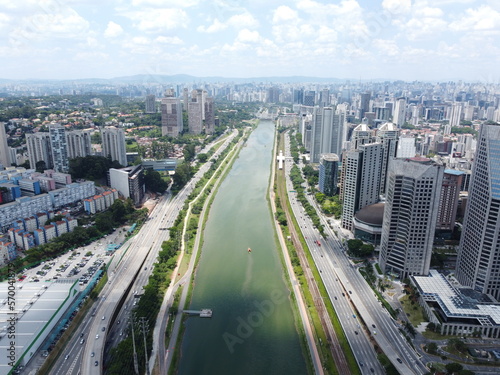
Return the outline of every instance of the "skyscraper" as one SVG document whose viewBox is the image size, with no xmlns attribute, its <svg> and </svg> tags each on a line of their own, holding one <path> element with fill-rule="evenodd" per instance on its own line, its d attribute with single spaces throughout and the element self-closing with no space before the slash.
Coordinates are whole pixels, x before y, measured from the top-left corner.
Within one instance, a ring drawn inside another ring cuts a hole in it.
<svg viewBox="0 0 500 375">
<path fill-rule="evenodd" d="M 397 127 L 392 123 L 386 123 L 381 125 L 377 131 L 377 140 L 382 146 L 382 159 L 380 183 L 380 194 L 385 194 L 386 188 L 386 177 L 389 163 L 390 159 L 394 158 L 396 155 L 398 141 L 399 135 L 399 131 Z"/>
<path fill-rule="evenodd" d="M 5 129 L 5 124 L 2 122 L 0 122 L 0 164 L 2 164 L 4 168 L 12 166 L 11 165 L 10 155 L 9 151 Z"/>
<path fill-rule="evenodd" d="M 333 196 L 337 193 L 338 171 L 339 157 L 335 154 L 322 154 L 320 158 L 319 171 L 319 191 L 328 196 Z"/>
<path fill-rule="evenodd" d="M 394 111 L 393 122 L 399 129 L 404 124 L 406 117 L 406 102 L 404 98 L 398 98 L 396 102 Z"/>
<path fill-rule="evenodd" d="M 45 163 L 45 169 L 49 169 L 53 167 L 51 147 L 50 138 L 49 133 L 45 132 L 40 132 L 32 134 L 26 134 L 26 141 L 29 161 L 31 169 L 35 169 L 37 162 L 42 161 Z"/>
<path fill-rule="evenodd" d="M 101 133 L 102 137 L 102 148 L 103 156 L 106 157 L 110 156 L 113 161 L 115 160 L 119 162 L 123 166 L 127 165 L 125 138 L 124 131 L 115 127 L 111 126 L 103 128 Z"/>
<path fill-rule="evenodd" d="M 402 279 L 412 275 L 427 275 L 429 271 L 433 241 L 438 210 L 444 167 L 433 163 L 431 159 L 421 158 L 411 159 L 392 159 L 389 166 L 386 199 L 380 247 L 379 263 L 383 271 L 395 273 Z"/>
<path fill-rule="evenodd" d="M 78 157 L 84 157 L 92 154 L 91 139 L 91 135 L 89 131 L 73 130 L 75 131 L 66 132 L 67 145 L 68 153 L 68 158 L 70 159 Z"/>
<path fill-rule="evenodd" d="M 499 218 L 500 212 L 500 125 L 491 125 L 483 124 L 479 134 L 469 190 L 469 195 L 458 254 L 456 270 L 456 277 L 462 285 L 469 286 L 480 292 L 492 295 L 495 299 L 500 300 L 500 222 Z"/>
<path fill-rule="evenodd" d="M 360 120 L 364 118 L 366 112 L 369 112 L 370 108 L 370 104 L 371 94 L 369 93 L 362 93 L 360 96 L 360 109 L 359 107 Z"/>
<path fill-rule="evenodd" d="M 213 134 L 215 130 L 215 122 L 214 105 L 214 101 L 213 97 L 207 97 L 205 100 L 204 106 L 205 110 L 204 109 L 205 117 L 205 130 L 206 134 Z"/>
<path fill-rule="evenodd" d="M 450 231 L 454 230 L 456 216 L 458 207 L 459 195 L 462 182 L 462 178 L 465 173 L 461 171 L 450 169 L 444 170 L 442 187 L 441 188 L 440 199 L 436 229 Z"/>
<path fill-rule="evenodd" d="M 156 107 L 156 100 L 155 95 L 148 95 L 146 96 L 145 105 L 145 112 L 148 113 L 155 113 L 157 112 Z"/>
<path fill-rule="evenodd" d="M 49 132 L 51 148 L 52 159 L 53 163 L 53 168 L 55 171 L 64 173 L 68 172 L 69 166 L 68 152 L 66 135 L 65 132 L 65 128 L 58 124 L 50 124 L 49 127 Z"/>
<path fill-rule="evenodd" d="M 173 96 L 173 91 L 167 90 L 166 97 L 161 99 L 161 110 L 162 132 L 162 136 L 168 136 L 177 137 L 183 130 L 183 126 L 182 109 L 180 99 Z"/>
<path fill-rule="evenodd" d="M 341 153 L 344 130 L 344 123 L 345 117 L 343 113 L 335 111 L 332 107 L 315 107 L 313 113 L 312 127 L 311 154 L 311 161 L 318 164 L 321 153 L 334 153 L 338 155 Z"/>
<path fill-rule="evenodd" d="M 203 127 L 203 102 L 202 97 L 203 95 L 202 90 L 193 90 L 191 94 L 191 98 L 189 99 L 187 108 L 188 114 L 188 123 L 189 133 L 194 134 L 201 134 Z"/>
</svg>

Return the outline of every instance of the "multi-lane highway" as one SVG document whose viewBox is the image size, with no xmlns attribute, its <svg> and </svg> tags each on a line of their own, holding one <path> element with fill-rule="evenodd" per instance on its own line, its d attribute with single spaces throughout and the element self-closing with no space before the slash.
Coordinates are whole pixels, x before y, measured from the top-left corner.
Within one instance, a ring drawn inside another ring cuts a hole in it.
<svg viewBox="0 0 500 375">
<path fill-rule="evenodd" d="M 174 199 L 167 195 L 162 196 L 138 234 L 124 246 L 124 255 L 119 259 L 115 259 L 108 269 L 108 282 L 101 293 L 98 302 L 92 307 L 91 312 L 82 323 L 74 337 L 68 344 L 68 349 L 54 366 L 54 373 L 61 374 L 101 374 L 105 348 L 107 344 L 113 345 L 120 341 L 126 333 L 125 325 L 136 300 L 135 296 L 142 294 L 142 287 L 146 285 L 159 251 L 164 240 L 168 239 L 168 230 L 159 229 L 171 227 L 184 203 L 198 181 L 211 166 L 211 161 L 202 165 L 193 178 L 177 195 Z M 214 155 L 216 159 L 237 133 L 233 132 L 223 143 Z M 209 147 L 201 151 L 207 152 Z"/>
<path fill-rule="evenodd" d="M 285 166 L 287 178 L 287 188 L 294 213 L 325 285 L 329 297 L 333 304 L 358 363 L 363 373 L 384 373 L 377 359 L 370 340 L 373 338 L 399 371 L 406 374 L 421 374 L 428 371 L 419 359 L 418 355 L 408 344 L 405 338 L 401 335 L 395 322 L 381 305 L 370 287 L 346 255 L 342 245 L 327 223 L 325 218 L 320 215 L 328 235 L 326 240 L 322 238 L 310 219 L 305 212 L 301 204 L 297 201 L 289 175 L 293 162 L 290 156 L 289 142 L 288 135 L 285 139 L 285 155 L 287 159 Z M 308 197 L 310 203 L 314 204 L 312 197 Z"/>
</svg>

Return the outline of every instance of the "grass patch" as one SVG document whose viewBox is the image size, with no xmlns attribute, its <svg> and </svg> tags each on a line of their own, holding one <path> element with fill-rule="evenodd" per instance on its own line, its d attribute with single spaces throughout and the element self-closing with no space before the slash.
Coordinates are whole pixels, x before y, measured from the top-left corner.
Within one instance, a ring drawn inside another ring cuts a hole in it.
<svg viewBox="0 0 500 375">
<path fill-rule="evenodd" d="M 400 301 L 406 316 L 414 327 L 418 326 L 420 323 L 428 321 L 424 317 L 423 313 L 423 309 L 421 307 L 418 303 L 411 304 L 408 295 L 404 295 Z"/>
<path fill-rule="evenodd" d="M 383 274 L 380 267 L 378 263 L 375 263 L 375 268 L 378 274 L 381 275 Z"/>
</svg>

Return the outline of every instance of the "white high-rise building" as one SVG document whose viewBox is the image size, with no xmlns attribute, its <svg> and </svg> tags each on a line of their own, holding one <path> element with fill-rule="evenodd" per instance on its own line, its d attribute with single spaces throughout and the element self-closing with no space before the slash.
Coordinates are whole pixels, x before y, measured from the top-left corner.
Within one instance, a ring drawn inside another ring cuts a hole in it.
<svg viewBox="0 0 500 375">
<path fill-rule="evenodd" d="M 341 154 L 343 140 L 345 115 L 342 111 L 337 112 L 331 107 L 314 107 L 312 119 L 311 159 L 311 162 L 315 163 L 319 163 L 320 157 L 321 154 L 332 153 L 339 155 Z"/>
<path fill-rule="evenodd" d="M 489 125 L 483 124 L 480 130 L 469 189 L 469 194 L 459 249 L 455 276 L 462 285 L 470 286 L 477 291 L 492 295 L 495 299 L 500 300 L 500 170 L 500 125 Z"/>
<path fill-rule="evenodd" d="M 404 124 L 406 116 L 406 100 L 403 98 L 398 98 L 396 101 L 393 119 L 393 123 L 399 128 Z"/>
<path fill-rule="evenodd" d="M 6 134 L 5 129 L 5 124 L 2 122 L 0 122 L 0 165 L 1 163 L 4 168 L 10 167 L 11 165 L 11 161 L 9 149 L 8 147 Z"/>
<path fill-rule="evenodd" d="M 379 127 L 376 134 L 377 138 L 377 142 L 381 143 L 383 155 L 382 156 L 382 161 L 380 181 L 380 194 L 385 194 L 386 188 L 386 177 L 389 163 L 390 159 L 396 157 L 397 148 L 399 135 L 399 129 L 392 123 L 385 123 Z"/>
<path fill-rule="evenodd" d="M 188 113 L 188 123 L 189 133 L 194 134 L 201 134 L 203 127 L 204 110 L 203 99 L 203 90 L 192 90 L 191 97 L 188 103 L 187 109 Z"/>
<path fill-rule="evenodd" d="M 35 169 L 37 162 L 41 161 L 45 161 L 45 169 L 49 169 L 53 167 L 51 147 L 50 138 L 49 133 L 45 132 L 40 132 L 32 134 L 26 134 L 26 141 L 29 161 L 31 169 Z"/>
<path fill-rule="evenodd" d="M 415 140 L 415 138 L 411 137 L 400 137 L 398 141 L 397 148 L 396 157 L 399 158 L 410 158 L 415 157 L 416 153 Z"/>
<path fill-rule="evenodd" d="M 120 129 L 112 126 L 102 129 L 102 146 L 103 156 L 106 157 L 110 156 L 112 160 L 116 160 L 123 166 L 127 166 L 126 150 L 124 130 Z"/>
<path fill-rule="evenodd" d="M 389 167 L 386 199 L 382 229 L 379 260 L 382 270 L 387 273 L 395 273 L 402 279 L 406 278 L 411 275 L 427 275 L 429 271 L 432 252 L 433 240 L 440 199 L 440 189 L 443 177 L 444 167 L 424 158 L 415 158 L 413 159 L 391 159 Z"/>
<path fill-rule="evenodd" d="M 91 140 L 91 136 L 89 131 L 74 130 L 72 131 L 66 132 L 67 145 L 68 151 L 68 158 L 70 159 L 78 157 L 84 157 L 92 154 Z"/>
</svg>

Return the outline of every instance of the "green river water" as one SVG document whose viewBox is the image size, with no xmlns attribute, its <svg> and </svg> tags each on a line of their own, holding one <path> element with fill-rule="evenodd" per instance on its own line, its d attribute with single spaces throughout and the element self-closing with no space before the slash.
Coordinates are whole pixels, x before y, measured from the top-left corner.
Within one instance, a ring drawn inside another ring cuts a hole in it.
<svg viewBox="0 0 500 375">
<path fill-rule="evenodd" d="M 185 375 L 210 375 L 307 374 L 306 365 L 293 316 L 289 291 L 284 280 L 282 267 L 276 246 L 271 216 L 266 196 L 269 182 L 275 125 L 270 121 L 262 121 L 250 136 L 229 174 L 222 184 L 212 205 L 204 236 L 202 252 L 195 278 L 195 284 L 190 309 L 213 308 L 213 316 L 210 320 L 191 316 L 187 321 L 182 343 L 179 373 Z"/>
</svg>

